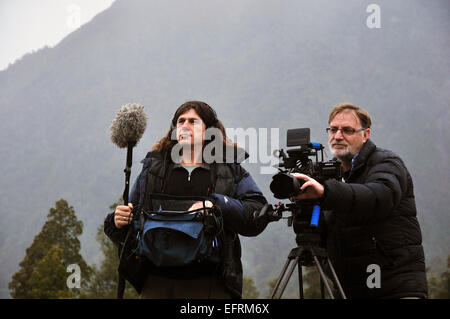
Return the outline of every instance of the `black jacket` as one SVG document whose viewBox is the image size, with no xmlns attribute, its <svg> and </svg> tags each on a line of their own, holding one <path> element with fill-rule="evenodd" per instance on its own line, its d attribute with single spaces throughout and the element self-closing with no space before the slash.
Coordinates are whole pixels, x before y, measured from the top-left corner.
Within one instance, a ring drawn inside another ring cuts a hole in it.
<svg viewBox="0 0 450 319">
<path fill-rule="evenodd" d="M 253 216 L 254 211 L 259 211 L 267 201 L 248 172 L 237 163 L 227 164 L 215 163 L 210 165 L 213 189 L 211 196 L 216 199 L 214 205 L 218 206 L 222 212 L 224 223 L 224 235 L 221 262 L 219 266 L 219 277 L 224 280 L 226 286 L 234 298 L 240 298 L 242 293 L 242 276 L 241 247 L 238 234 L 246 236 L 256 236 L 264 230 L 267 224 L 255 224 Z M 167 153 L 150 152 L 142 162 L 143 167 L 130 193 L 130 200 L 134 207 L 146 205 L 146 194 L 153 193 L 160 193 L 164 186 L 168 166 L 172 164 Z M 139 262 L 134 261 L 122 271 L 125 277 L 136 289 L 140 293 L 148 272 L 148 265 L 143 257 Z M 128 228 L 117 229 L 114 224 L 114 212 L 106 217 L 104 227 L 105 234 L 118 245 L 123 242 Z M 147 186 L 152 190 L 146 189 Z"/>
<path fill-rule="evenodd" d="M 412 179 L 402 160 L 393 152 L 379 148 L 369 139 L 364 145 L 355 160 L 345 183 L 331 179 L 324 183 L 325 191 L 321 209 L 332 211 L 324 213 L 328 228 L 327 246 L 328 251 L 347 296 L 351 298 L 398 298 L 406 296 L 427 297 L 427 287 L 424 254 L 420 227 L 417 219 Z M 381 281 L 380 288 L 368 288 L 367 279 L 373 273 L 366 268 L 372 264 L 380 265 Z"/>
</svg>

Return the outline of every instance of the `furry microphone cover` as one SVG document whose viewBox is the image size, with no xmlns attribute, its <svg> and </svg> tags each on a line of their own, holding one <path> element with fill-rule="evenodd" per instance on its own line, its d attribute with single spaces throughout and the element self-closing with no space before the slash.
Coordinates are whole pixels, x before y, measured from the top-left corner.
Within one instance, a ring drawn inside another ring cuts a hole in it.
<svg viewBox="0 0 450 319">
<path fill-rule="evenodd" d="M 136 145 L 142 136 L 146 128 L 147 118 L 144 107 L 137 103 L 128 103 L 120 108 L 110 127 L 111 133 L 110 135 L 112 142 L 120 148 L 126 148 L 130 142 L 132 147 Z"/>
</svg>

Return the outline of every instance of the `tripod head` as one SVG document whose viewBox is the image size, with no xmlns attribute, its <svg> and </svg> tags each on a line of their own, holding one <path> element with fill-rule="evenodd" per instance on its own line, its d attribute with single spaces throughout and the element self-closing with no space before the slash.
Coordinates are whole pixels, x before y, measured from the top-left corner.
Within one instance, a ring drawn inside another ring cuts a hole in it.
<svg viewBox="0 0 450 319">
<path fill-rule="evenodd" d="M 272 206 L 273 213 L 272 211 L 273 220 L 278 220 L 283 218 L 287 219 L 288 228 L 292 226 L 296 236 L 296 241 L 299 246 L 319 246 L 322 241 L 321 234 L 321 228 L 319 224 L 320 211 L 321 211 L 320 207 L 317 201 L 302 200 L 286 204 L 280 202 Z M 283 217 L 283 212 L 285 211 L 292 212 L 288 217 Z"/>
</svg>

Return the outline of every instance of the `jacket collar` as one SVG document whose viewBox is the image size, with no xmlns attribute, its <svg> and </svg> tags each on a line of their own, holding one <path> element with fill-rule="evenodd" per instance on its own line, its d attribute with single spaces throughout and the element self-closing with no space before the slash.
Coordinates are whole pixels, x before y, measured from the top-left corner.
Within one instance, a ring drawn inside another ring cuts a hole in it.
<svg viewBox="0 0 450 319">
<path fill-rule="evenodd" d="M 201 167 L 203 169 L 210 170 L 210 164 L 206 163 L 204 163 L 200 166 L 197 167 Z M 177 168 L 181 168 L 185 166 L 186 165 L 183 165 L 179 163 L 174 163 L 173 167 L 171 168 L 173 169 Z"/>
<path fill-rule="evenodd" d="M 226 145 L 225 147 L 224 154 L 224 162 L 226 161 L 225 157 L 227 153 L 225 152 L 233 152 L 234 156 L 234 163 L 240 163 L 247 159 L 249 155 L 245 150 L 239 147 L 234 148 L 236 147 L 230 145 Z M 160 160 L 168 159 L 167 157 L 169 153 L 170 152 L 166 152 L 150 151 L 152 152 L 148 152 L 145 158 L 141 160 L 141 163 L 145 165 L 144 166 L 148 163 L 153 159 Z M 210 167 L 210 164 L 206 163 L 202 165 Z"/>
<path fill-rule="evenodd" d="M 352 164 L 352 168 L 351 171 L 353 172 L 359 169 L 363 166 L 364 166 L 367 161 L 367 160 L 376 148 L 376 145 L 369 139 L 368 139 L 361 149 L 360 151 L 354 159 Z"/>
</svg>

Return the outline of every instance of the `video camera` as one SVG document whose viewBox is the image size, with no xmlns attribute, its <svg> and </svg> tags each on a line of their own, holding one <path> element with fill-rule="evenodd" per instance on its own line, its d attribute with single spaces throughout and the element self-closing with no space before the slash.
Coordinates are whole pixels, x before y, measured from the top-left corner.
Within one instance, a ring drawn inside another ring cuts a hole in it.
<svg viewBox="0 0 450 319">
<path fill-rule="evenodd" d="M 296 235 L 297 247 L 291 250 L 281 273 L 271 294 L 271 298 L 275 298 L 281 288 L 278 298 L 280 299 L 296 266 L 298 266 L 299 278 L 299 288 L 300 298 L 304 299 L 303 290 L 302 266 L 316 266 L 320 276 L 320 282 L 322 289 L 322 298 L 324 298 L 324 286 L 330 297 L 334 300 L 334 295 L 322 266 L 328 264 L 333 284 L 338 289 L 341 298 L 346 299 L 346 297 L 325 247 L 326 233 L 319 224 L 320 200 L 299 200 L 295 198 L 301 192 L 300 187 L 305 183 L 290 174 L 295 173 L 301 173 L 307 175 L 320 183 L 333 178 L 338 180 L 342 179 L 342 171 L 340 162 L 334 161 L 323 161 L 323 146 L 318 143 L 310 143 L 310 128 L 288 129 L 287 136 L 287 147 L 296 147 L 287 150 L 287 156 L 282 148 L 277 153 L 282 160 L 278 166 L 280 172 L 273 176 L 270 188 L 276 198 L 281 199 L 290 199 L 291 203 L 286 205 L 281 202 L 273 206 L 268 204 L 264 206 L 263 213 L 275 220 L 282 218 L 283 211 L 292 211 L 288 219 L 288 226 L 292 226 Z M 322 157 L 319 162 L 319 150 Z M 281 284 L 287 273 L 287 279 Z M 315 162 L 310 158 L 315 156 Z"/>
<path fill-rule="evenodd" d="M 329 179 L 335 179 L 340 180 L 342 176 L 341 162 L 337 161 L 323 161 L 323 145 L 319 143 L 310 142 L 310 128 L 298 128 L 287 130 L 287 147 L 294 147 L 285 152 L 282 148 L 278 152 L 278 156 L 281 160 L 278 166 L 279 172 L 272 177 L 272 181 L 269 188 L 277 199 L 291 199 L 291 204 L 282 204 L 281 202 L 266 209 L 273 209 L 272 216 L 276 219 L 281 219 L 283 211 L 291 211 L 292 213 L 288 220 L 288 226 L 294 225 L 294 231 L 297 235 L 297 242 L 306 240 L 310 243 L 313 239 L 304 233 L 315 233 L 319 225 L 320 205 L 319 201 L 315 200 L 298 200 L 294 199 L 300 192 L 300 188 L 305 181 L 296 178 L 290 173 L 301 173 L 311 177 L 320 183 L 322 183 Z"/>
</svg>

